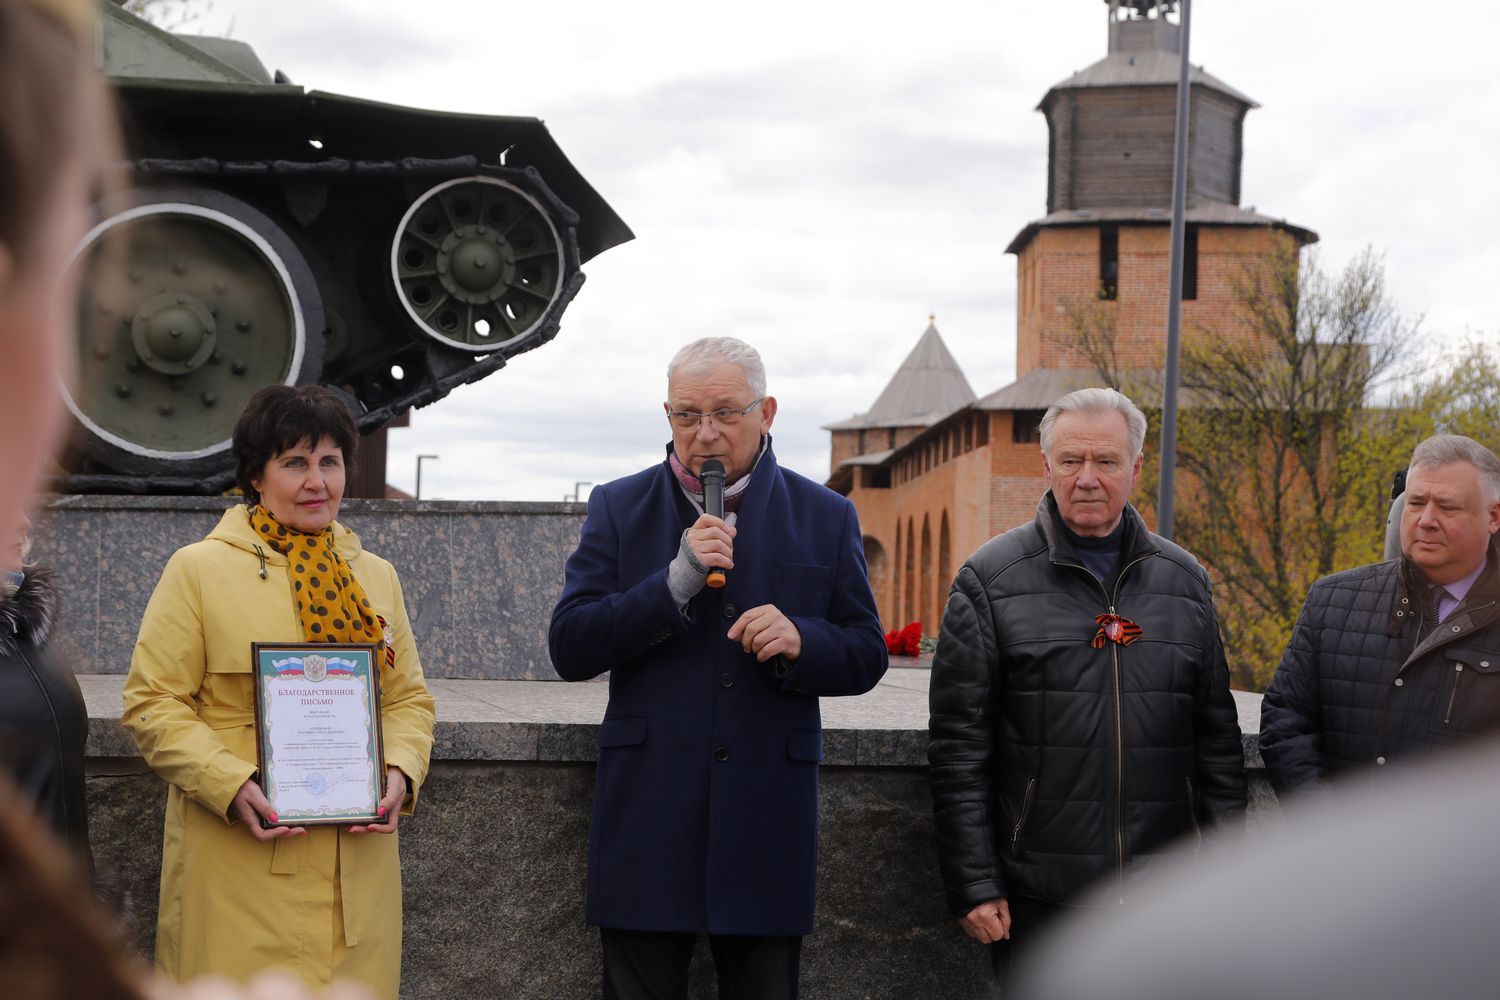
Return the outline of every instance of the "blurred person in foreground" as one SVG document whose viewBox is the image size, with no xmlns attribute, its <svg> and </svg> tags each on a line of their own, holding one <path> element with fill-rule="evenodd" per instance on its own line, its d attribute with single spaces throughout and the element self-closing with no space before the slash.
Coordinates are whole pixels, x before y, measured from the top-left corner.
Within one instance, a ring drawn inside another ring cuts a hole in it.
<svg viewBox="0 0 1500 1000">
<path fill-rule="evenodd" d="M 87 228 L 90 202 L 116 146 L 106 87 L 93 69 L 96 5 L 92 0 L 5 0 L 0 3 L 0 357 L 0 536 L 0 570 L 6 592 L 0 602 L 0 631 L 10 659 L 44 647 L 52 616 L 41 590 L 42 574 L 24 565 L 25 510 L 58 440 L 63 410 L 57 387 L 71 360 L 75 288 L 68 261 Z M 54 752 L 33 742 L 37 718 L 7 694 L 3 711 L 7 766 L 0 768 L 0 980 L 6 1000 L 138 1000 L 307 1000 L 306 989 L 265 979 L 244 991 L 206 980 L 181 989 L 163 981 L 146 981 L 92 905 L 81 876 L 80 854 L 87 846 L 81 787 L 81 705 L 72 700 L 76 688 L 50 666 L 32 662 L 33 694 L 51 703 L 60 744 Z M 329 991 L 322 1000 L 354 1000 L 363 993 L 344 987 Z M 14 682 L 17 663 L 2 664 Z"/>
<path fill-rule="evenodd" d="M 76 276 L 69 269 L 70 256 L 86 232 L 92 199 L 116 146 L 107 90 L 92 66 L 95 5 L 87 0 L 7 0 L 0 4 L 0 356 L 6 360 L 0 367 L 0 524 L 7 532 L 27 506 L 59 439 L 64 414 L 58 385 L 72 358 Z M 0 570 L 18 570 L 13 552 L 6 552 Z"/>
<path fill-rule="evenodd" d="M 1488 1000 L 1500 993 L 1500 952 L 1493 940 L 1500 922 L 1500 867 L 1493 856 L 1500 831 L 1500 781 L 1497 777 L 1498 746 L 1491 740 L 1469 750 L 1377 775 L 1372 768 L 1340 785 L 1336 799 L 1309 795 L 1288 802 L 1289 824 L 1258 827 L 1245 845 L 1217 845 L 1200 856 L 1181 850 L 1131 902 L 1128 921 L 1087 909 L 1061 925 L 1018 971 L 1014 994 L 1018 1000 L 1391 1000 Z"/>
<path fill-rule="evenodd" d="M 1204 828 L 1242 820 L 1247 789 L 1240 732 L 1207 576 L 1191 554 L 1151 531 L 1127 500 L 1140 474 L 1146 419 L 1127 397 L 1111 389 L 1089 387 L 1054 402 L 1041 422 L 1041 451 L 1048 486 L 1034 521 L 989 540 L 960 569 L 948 597 L 932 667 L 929 762 L 940 862 L 948 905 L 969 937 L 989 945 L 996 978 L 1004 988 L 1019 945 L 1027 949 L 1054 918 L 1100 882 L 1109 886 L 1094 902 L 1122 905 L 1140 877 L 1175 840 L 1201 838 Z"/>
<path fill-rule="evenodd" d="M 1500 461 L 1489 449 L 1466 437 L 1439 434 L 1420 443 L 1411 456 L 1400 517 L 1401 557 L 1328 576 L 1313 584 L 1262 705 L 1261 752 L 1277 793 L 1316 794 L 1340 774 L 1421 760 L 1433 752 L 1500 729 Z"/>
<path fill-rule="evenodd" d="M 593 490 L 577 550 L 567 560 L 565 590 L 552 615 L 549 650 L 558 673 L 567 680 L 585 680 L 610 670 L 608 706 L 600 730 L 588 873 L 587 920 L 600 928 L 605 1000 L 684 998 L 696 936 L 707 933 L 723 1000 L 781 1000 L 797 997 L 802 937 L 812 931 L 818 838 L 818 762 L 823 758 L 818 696 L 860 694 L 874 687 L 887 667 L 887 654 L 867 576 L 857 515 L 849 500 L 778 465 L 768 434 L 777 411 L 758 352 L 739 340 L 724 337 L 699 340 L 680 350 L 668 366 L 666 414 L 673 438 L 663 462 Z M 700 474 L 710 458 L 724 464 L 725 518 L 708 513 Z M 711 569 L 728 571 L 723 589 L 706 586 Z"/>
<path fill-rule="evenodd" d="M 179 987 L 165 978 L 150 975 L 137 958 L 119 946 L 115 931 L 78 888 L 76 859 L 48 834 L 40 817 L 28 808 L 0 808 L 0 972 L 5 1000 L 371 1000 L 370 992 L 345 980 L 315 994 L 286 973 L 260 973 L 244 987 L 219 977 L 205 977 Z M 25 799 L 0 771 L 0 802 Z"/>
<path fill-rule="evenodd" d="M 57 388 L 71 351 L 75 302 L 69 259 L 88 226 L 90 203 L 117 145 L 105 84 L 92 69 L 95 5 L 85 0 L 47 2 L 12 0 L 0 5 L 0 354 L 6 361 L 0 368 L 0 772 L 10 779 L 0 811 L 36 810 L 46 828 L 69 847 L 81 896 L 91 866 L 83 757 L 89 719 L 75 678 L 49 649 L 60 600 L 48 571 L 27 561 L 32 493 L 56 442 L 63 407 Z M 102 896 L 118 907 L 122 893 L 96 882 Z"/>
<path fill-rule="evenodd" d="M 124 690 L 124 723 L 148 764 L 169 784 L 155 958 L 158 968 L 176 980 L 213 972 L 241 980 L 266 967 L 281 966 L 313 985 L 348 976 L 386 998 L 397 997 L 400 977 L 402 914 L 397 829 L 399 814 L 411 812 L 429 763 L 434 717 L 396 572 L 388 562 L 362 549 L 357 535 L 336 520 L 357 438 L 353 422 L 341 398 L 325 386 L 266 386 L 252 397 L 233 432 L 233 450 L 246 503 L 230 508 L 207 538 L 178 550 L 170 559 L 146 608 Z M 261 818 L 276 820 L 257 781 L 251 644 L 257 641 L 382 642 L 380 697 L 387 783 L 380 811 L 387 821 L 373 825 L 262 828 Z"/>
</svg>

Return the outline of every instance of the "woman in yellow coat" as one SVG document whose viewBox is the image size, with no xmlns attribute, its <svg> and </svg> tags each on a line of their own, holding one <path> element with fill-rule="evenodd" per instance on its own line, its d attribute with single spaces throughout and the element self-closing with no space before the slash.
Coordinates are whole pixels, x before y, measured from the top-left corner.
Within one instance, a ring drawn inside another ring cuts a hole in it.
<svg viewBox="0 0 1500 1000">
<path fill-rule="evenodd" d="M 428 768 L 434 720 L 433 699 L 426 689 L 396 573 L 387 561 L 362 550 L 357 536 L 335 521 L 357 432 L 339 396 L 323 387 L 270 386 L 255 394 L 235 427 L 234 452 L 247 504 L 230 508 L 206 539 L 178 550 L 169 561 L 146 609 L 124 691 L 124 722 L 148 764 L 169 784 L 155 960 L 159 969 L 178 981 L 210 972 L 242 980 L 268 966 L 286 967 L 312 985 L 352 977 L 389 999 L 399 995 L 402 917 L 397 825 L 401 813 L 410 813 Z M 276 821 L 257 782 L 251 643 L 258 641 L 382 641 L 381 702 L 387 787 L 379 809 L 387 820 L 370 826 L 262 827 L 260 817 Z"/>
</svg>

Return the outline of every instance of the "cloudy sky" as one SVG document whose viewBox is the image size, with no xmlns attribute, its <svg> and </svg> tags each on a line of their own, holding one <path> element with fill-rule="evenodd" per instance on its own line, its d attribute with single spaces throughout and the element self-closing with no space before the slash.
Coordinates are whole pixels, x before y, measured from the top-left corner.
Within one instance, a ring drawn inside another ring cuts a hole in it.
<svg viewBox="0 0 1500 1000">
<path fill-rule="evenodd" d="M 1028 221 L 1045 214 L 1046 123 L 1035 107 L 1049 87 L 1105 55 L 1107 6 L 1099 0 L 931 0 L 914 4 L 766 0 L 752 5 L 654 0 L 566 0 L 551 4 L 454 0 L 214 0 L 194 30 L 234 35 L 305 87 L 442 110 L 541 117 L 571 159 L 633 229 L 638 239 L 595 258 L 557 340 L 412 417 L 412 428 L 392 432 L 390 481 L 410 490 L 418 452 L 441 456 L 424 468 L 424 495 L 454 499 L 561 499 L 579 481 L 602 482 L 657 461 L 668 430 L 661 412 L 665 362 L 680 344 L 703 334 L 737 335 L 761 349 L 781 411 L 774 431 L 782 463 L 821 479 L 828 471 L 828 423 L 867 409 L 926 325 L 929 311 L 980 395 L 1014 378 L 1015 266 L 1003 248 Z M 1393 294 L 1405 313 L 1421 315 L 1434 344 L 1500 337 L 1500 77 L 1492 71 L 1497 27 L 1492 3 L 1468 0 L 1421 6 L 1321 0 L 1314 4 L 1195 3 L 1192 60 L 1261 103 L 1247 118 L 1243 204 L 1319 231 L 1324 264 L 1338 266 L 1367 244 L 1384 253 Z"/>
</svg>

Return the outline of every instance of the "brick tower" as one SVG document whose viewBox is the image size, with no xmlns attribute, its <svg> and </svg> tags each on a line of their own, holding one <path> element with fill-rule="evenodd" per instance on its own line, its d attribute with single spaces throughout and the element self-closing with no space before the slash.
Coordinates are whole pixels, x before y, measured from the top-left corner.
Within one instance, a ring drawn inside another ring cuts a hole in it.
<svg viewBox="0 0 1500 1000">
<path fill-rule="evenodd" d="M 1023 227 L 1006 249 L 1017 257 L 1017 380 L 890 440 L 888 451 L 852 447 L 850 420 L 834 426 L 832 487 L 851 497 L 860 513 L 877 601 L 887 629 L 920 619 L 932 634 L 955 566 L 987 538 L 1029 520 L 1045 487 L 1038 446 L 1040 418 L 1053 401 L 1075 389 L 1100 383 L 1101 345 L 1113 373 L 1150 376 L 1164 365 L 1175 113 L 1181 32 L 1175 0 L 1108 0 L 1108 50 L 1105 58 L 1050 88 L 1039 105 L 1048 126 L 1047 214 Z M 1240 206 L 1244 118 L 1255 102 L 1197 66 L 1191 72 L 1182 321 L 1184 330 L 1230 328 L 1237 311 L 1234 285 L 1240 275 L 1265 261 L 1288 241 L 1300 246 L 1317 240 L 1315 232 Z M 1081 347 L 1080 318 L 1086 316 L 1096 332 L 1091 348 Z"/>
<path fill-rule="evenodd" d="M 1047 119 L 1049 144 L 1047 215 L 1026 225 L 1006 249 L 1018 258 L 1017 375 L 1020 380 L 1039 370 L 1090 367 L 1070 342 L 1066 319 L 1080 304 L 1098 300 L 1114 325 L 1114 354 L 1123 369 L 1157 369 L 1164 361 L 1169 258 L 1169 235 L 1180 25 L 1168 16 L 1178 4 L 1161 0 L 1110 1 L 1107 57 L 1049 89 L 1038 107 Z M 1240 206 L 1244 118 L 1255 102 L 1198 67 L 1191 69 L 1183 288 L 1183 328 L 1206 325 L 1233 309 L 1233 281 L 1250 259 L 1270 253 L 1275 239 L 1316 240 L 1314 233 Z"/>
</svg>

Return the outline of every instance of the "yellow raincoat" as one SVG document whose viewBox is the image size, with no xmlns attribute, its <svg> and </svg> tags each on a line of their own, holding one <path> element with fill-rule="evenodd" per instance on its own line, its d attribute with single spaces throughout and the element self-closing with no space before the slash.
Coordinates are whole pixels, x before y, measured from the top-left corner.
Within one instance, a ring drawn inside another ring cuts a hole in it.
<svg viewBox="0 0 1500 1000">
<path fill-rule="evenodd" d="M 155 958 L 158 968 L 178 981 L 213 972 L 241 980 L 269 965 L 287 968 L 313 985 L 353 977 L 393 1000 L 398 996 L 402 921 L 398 834 L 350 834 L 345 827 L 310 827 L 306 835 L 260 843 L 227 814 L 238 788 L 257 771 L 251 653 L 253 641 L 303 641 L 284 556 L 263 545 L 265 576 L 245 506 L 235 506 L 203 541 L 179 549 L 169 560 L 145 611 L 125 688 L 123 722 L 149 765 L 169 784 Z M 356 535 L 335 523 L 335 546 L 393 632 L 397 666 L 380 668 L 385 762 L 404 771 L 410 788 L 401 812 L 409 815 L 429 766 L 435 704 L 425 685 L 397 575 L 389 562 L 362 550 Z"/>
</svg>

